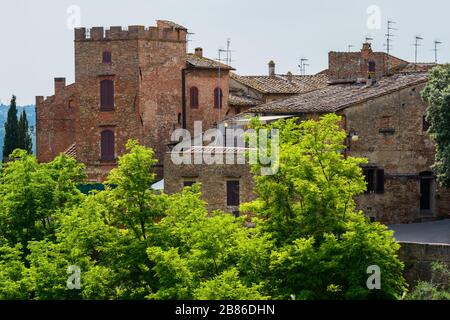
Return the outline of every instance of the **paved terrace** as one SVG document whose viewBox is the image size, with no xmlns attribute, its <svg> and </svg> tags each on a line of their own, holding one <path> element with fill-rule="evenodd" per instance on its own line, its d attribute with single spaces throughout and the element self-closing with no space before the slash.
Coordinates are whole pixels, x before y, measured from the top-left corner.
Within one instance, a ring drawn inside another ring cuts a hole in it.
<svg viewBox="0 0 450 320">
<path fill-rule="evenodd" d="M 393 225 L 388 227 L 395 232 L 395 237 L 398 241 L 403 242 L 425 243 L 444 244 L 450 244 L 450 219 L 444 220 L 431 222 L 411 224 Z"/>
</svg>

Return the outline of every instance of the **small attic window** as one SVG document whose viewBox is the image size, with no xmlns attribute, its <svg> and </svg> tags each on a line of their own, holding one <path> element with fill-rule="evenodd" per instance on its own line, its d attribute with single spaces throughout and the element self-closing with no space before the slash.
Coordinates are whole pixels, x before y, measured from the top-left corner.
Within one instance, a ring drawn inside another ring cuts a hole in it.
<svg viewBox="0 0 450 320">
<path fill-rule="evenodd" d="M 111 51 L 104 51 L 102 57 L 102 62 L 105 63 L 111 63 L 112 61 L 112 55 Z"/>
</svg>

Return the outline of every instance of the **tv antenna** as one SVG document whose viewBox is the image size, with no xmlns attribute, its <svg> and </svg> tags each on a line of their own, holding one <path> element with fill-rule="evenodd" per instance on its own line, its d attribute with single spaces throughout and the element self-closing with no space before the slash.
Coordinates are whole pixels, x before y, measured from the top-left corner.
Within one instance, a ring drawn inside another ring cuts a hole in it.
<svg viewBox="0 0 450 320">
<path fill-rule="evenodd" d="M 309 64 L 305 63 L 310 60 L 306 58 L 301 58 L 300 60 L 300 64 L 299 66 L 300 70 L 300 74 L 303 75 L 307 74 L 306 73 L 306 66 L 309 66 Z"/>
<path fill-rule="evenodd" d="M 417 70 L 417 65 L 418 51 L 418 47 L 421 46 L 420 41 L 424 39 L 423 38 L 417 35 L 416 37 L 415 35 L 415 43 L 413 45 L 415 48 L 415 65 L 414 69 Z"/>
<path fill-rule="evenodd" d="M 187 45 L 187 50 L 189 53 L 189 43 L 193 41 L 191 38 L 194 34 L 195 36 L 195 33 L 188 32 L 187 35 L 186 41 Z"/>
<path fill-rule="evenodd" d="M 352 44 L 348 45 L 348 52 L 351 52 L 351 50 L 354 46 L 355 45 L 350 45 Z"/>
<path fill-rule="evenodd" d="M 435 52 L 435 62 L 437 65 L 438 61 L 438 50 L 439 52 L 438 46 L 442 44 L 442 42 L 437 40 L 435 40 L 434 43 L 434 47 L 433 51 Z"/>
<path fill-rule="evenodd" d="M 390 67 L 390 54 L 392 47 L 391 43 L 392 41 L 392 37 L 394 37 L 393 31 L 397 29 L 392 26 L 392 25 L 396 23 L 395 21 L 391 20 L 388 19 L 387 24 L 387 32 L 385 36 L 386 36 L 386 43 L 387 61 L 386 68 L 387 66 L 387 75 L 389 75 Z"/>
<path fill-rule="evenodd" d="M 375 40 L 370 36 L 366 36 L 365 39 L 366 44 L 367 43 L 372 43 L 369 41 L 371 41 Z"/>
</svg>

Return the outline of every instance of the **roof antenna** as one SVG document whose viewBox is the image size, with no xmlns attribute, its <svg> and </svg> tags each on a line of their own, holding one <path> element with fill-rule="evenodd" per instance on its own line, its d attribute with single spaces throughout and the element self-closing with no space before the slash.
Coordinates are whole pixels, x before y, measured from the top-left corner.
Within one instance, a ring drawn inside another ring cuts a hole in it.
<svg viewBox="0 0 450 320">
<path fill-rule="evenodd" d="M 390 53 L 392 48 L 391 41 L 392 43 L 392 39 L 391 38 L 395 36 L 392 32 L 392 31 L 397 30 L 399 30 L 391 26 L 396 23 L 396 22 L 392 20 L 388 20 L 387 23 L 387 32 L 385 36 L 386 36 L 386 50 L 388 58 L 387 57 L 387 62 L 386 66 L 387 70 L 386 74 L 389 75 L 390 67 Z"/>
<path fill-rule="evenodd" d="M 442 42 L 437 40 L 435 40 L 434 43 L 434 47 L 433 51 L 435 52 L 435 63 L 438 64 L 438 50 L 439 52 L 438 46 L 442 44 Z"/>
<path fill-rule="evenodd" d="M 424 39 L 423 38 L 417 35 L 415 37 L 415 43 L 413 45 L 415 48 L 415 64 L 414 68 L 415 72 L 417 69 L 417 65 L 418 51 L 418 47 L 422 45 L 418 42 Z"/>
<path fill-rule="evenodd" d="M 195 33 L 188 32 L 187 35 L 186 41 L 187 45 L 187 52 L 189 52 L 189 42 L 190 42 L 194 41 L 191 39 L 191 36 L 195 35 Z"/>
<path fill-rule="evenodd" d="M 348 47 L 348 52 L 351 52 L 351 48 L 355 47 L 353 46 L 355 45 L 349 44 Z"/>
<path fill-rule="evenodd" d="M 372 37 L 368 36 L 365 37 L 365 42 L 367 43 L 371 43 L 369 42 L 374 40 Z"/>
<path fill-rule="evenodd" d="M 300 69 L 300 73 L 301 75 L 305 75 L 306 73 L 306 66 L 308 66 L 310 65 L 304 62 L 309 61 L 309 59 L 305 58 L 301 58 L 300 61 L 300 65 L 298 66 Z"/>
</svg>

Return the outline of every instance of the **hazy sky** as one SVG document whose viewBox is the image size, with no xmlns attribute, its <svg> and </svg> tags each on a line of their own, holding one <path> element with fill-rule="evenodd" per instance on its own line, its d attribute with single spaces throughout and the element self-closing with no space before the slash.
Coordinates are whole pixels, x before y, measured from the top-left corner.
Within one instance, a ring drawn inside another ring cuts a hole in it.
<svg viewBox="0 0 450 320">
<path fill-rule="evenodd" d="M 202 46 L 207 57 L 217 58 L 219 48 L 225 48 L 227 38 L 232 38 L 233 64 L 239 74 L 267 74 L 267 61 L 273 59 L 277 64 L 277 73 L 298 72 L 299 57 L 310 58 L 307 73 L 315 73 L 327 68 L 327 51 L 346 51 L 350 44 L 355 46 L 354 50 L 359 49 L 366 36 L 374 37 L 373 50 L 384 51 L 387 18 L 397 21 L 392 54 L 409 61 L 414 61 L 414 36 L 421 35 L 424 39 L 419 50 L 419 61 L 427 62 L 434 61 L 433 43 L 436 38 L 444 43 L 439 52 L 440 61 L 450 61 L 450 1 L 442 0 L 271 0 L 96 0 L 0 0 L 0 102 L 8 103 L 12 93 L 17 95 L 19 104 L 33 103 L 36 95 L 53 95 L 53 77 L 66 77 L 69 83 L 74 82 L 73 31 L 68 28 L 68 22 L 76 21 L 67 9 L 74 5 L 80 8 L 81 26 L 143 25 L 152 27 L 157 19 L 168 19 L 184 25 L 194 34 L 189 45 L 190 52 L 197 46 Z M 377 19 L 381 18 L 381 29 L 377 29 Z"/>
</svg>

